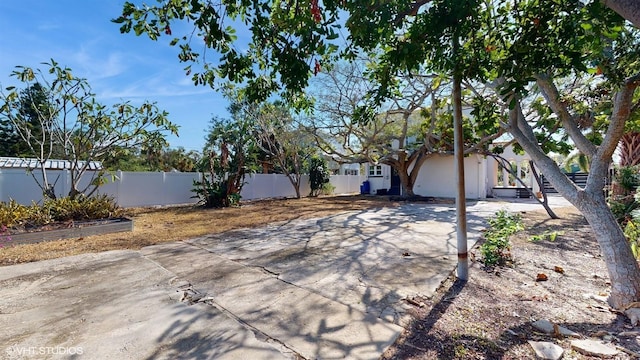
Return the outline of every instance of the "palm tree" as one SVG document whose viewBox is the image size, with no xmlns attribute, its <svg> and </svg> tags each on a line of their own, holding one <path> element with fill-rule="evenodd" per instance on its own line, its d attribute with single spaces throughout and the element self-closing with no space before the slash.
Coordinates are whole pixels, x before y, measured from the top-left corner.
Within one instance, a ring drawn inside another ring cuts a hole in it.
<svg viewBox="0 0 640 360">
<path fill-rule="evenodd" d="M 619 148 L 620 152 L 620 166 L 623 167 L 630 166 L 634 166 L 640 164 L 640 132 L 635 131 L 624 134 L 621 139 Z"/>
</svg>

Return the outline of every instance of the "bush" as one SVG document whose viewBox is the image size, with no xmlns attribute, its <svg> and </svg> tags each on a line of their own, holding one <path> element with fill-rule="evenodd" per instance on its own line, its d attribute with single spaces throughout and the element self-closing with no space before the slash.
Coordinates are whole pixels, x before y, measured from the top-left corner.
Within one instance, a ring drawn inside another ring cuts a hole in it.
<svg viewBox="0 0 640 360">
<path fill-rule="evenodd" d="M 56 199 L 49 199 L 45 201 L 42 207 L 50 214 L 54 221 L 63 221 L 74 220 L 78 221 L 85 220 L 92 220 L 110 218 L 121 216 L 122 211 L 116 203 L 114 199 L 105 195 L 93 197 L 86 197 L 82 196 L 74 199 L 67 197 Z"/>
<path fill-rule="evenodd" d="M 632 212 L 640 207 L 640 204 L 635 197 L 636 190 L 640 181 L 639 170 L 638 166 L 617 167 L 612 188 L 613 190 L 608 200 L 609 206 L 613 214 L 622 228 L 624 229 L 628 221 L 630 221 L 632 217 Z"/>
<path fill-rule="evenodd" d="M 13 199 L 8 202 L 0 202 L 0 225 L 7 227 L 12 227 L 17 225 L 21 225 L 29 216 L 30 208 L 27 206 L 19 204 Z"/>
<path fill-rule="evenodd" d="M 628 166 L 617 168 L 615 174 L 612 192 L 608 200 L 610 208 L 624 232 L 624 234 L 628 241 L 634 256 L 639 259 L 640 225 L 640 194 L 637 190 L 640 183 L 640 166 Z"/>
<path fill-rule="evenodd" d="M 217 208 L 235 206 L 239 205 L 242 196 L 230 185 L 228 180 L 216 181 L 212 181 L 207 178 L 207 176 L 203 176 L 203 180 L 201 181 L 194 180 L 193 183 L 194 188 L 191 191 L 197 194 L 191 197 L 200 199 L 199 200 L 198 204 L 207 208 Z"/>
<path fill-rule="evenodd" d="M 510 214 L 503 210 L 499 210 L 494 217 L 489 220 L 489 227 L 484 234 L 485 241 L 480 247 L 485 266 L 505 265 L 512 261 L 511 253 L 510 252 L 511 247 L 509 239 L 511 235 L 523 230 L 523 227 L 520 216 L 516 214 Z"/>
<path fill-rule="evenodd" d="M 625 236 L 629 242 L 634 256 L 637 260 L 639 258 L 640 226 L 640 221 L 633 219 L 635 220 L 628 221 L 624 229 Z"/>
<path fill-rule="evenodd" d="M 324 183 L 322 187 L 322 194 L 325 195 L 331 195 L 333 194 L 335 190 L 335 186 L 333 185 L 329 182 L 325 183 Z"/>
<path fill-rule="evenodd" d="M 310 185 L 311 191 L 310 196 L 314 197 L 319 195 L 321 193 L 326 193 L 330 188 L 326 186 L 330 180 L 330 174 L 326 160 L 317 156 L 315 156 L 310 159 L 308 167 L 309 173 Z M 333 190 L 331 188 L 331 193 Z"/>
<path fill-rule="evenodd" d="M 114 199 L 105 195 L 93 197 L 78 197 L 74 199 L 67 197 L 56 199 L 47 199 L 41 206 L 35 203 L 28 206 L 19 204 L 13 200 L 7 203 L 4 202 L 0 203 L 0 225 L 10 228 L 22 226 L 27 227 L 35 227 L 45 225 L 57 221 L 66 221 L 73 220 L 78 221 L 104 219 L 122 216 L 122 210 L 116 203 Z"/>
</svg>

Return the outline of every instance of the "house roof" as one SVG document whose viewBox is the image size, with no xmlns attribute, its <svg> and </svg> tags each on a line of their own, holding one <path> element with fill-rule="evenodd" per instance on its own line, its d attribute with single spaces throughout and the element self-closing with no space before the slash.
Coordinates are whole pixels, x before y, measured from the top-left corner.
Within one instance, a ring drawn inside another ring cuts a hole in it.
<svg viewBox="0 0 640 360">
<path fill-rule="evenodd" d="M 30 158 L 1 157 L 0 157 L 0 168 L 33 169 L 41 167 L 38 159 Z M 67 160 L 50 159 L 45 161 L 45 168 L 49 170 L 60 170 L 71 169 L 72 162 Z M 88 167 L 89 170 L 101 170 L 102 166 L 101 162 L 91 161 Z M 86 162 L 80 161 L 77 163 L 81 166 Z"/>
</svg>

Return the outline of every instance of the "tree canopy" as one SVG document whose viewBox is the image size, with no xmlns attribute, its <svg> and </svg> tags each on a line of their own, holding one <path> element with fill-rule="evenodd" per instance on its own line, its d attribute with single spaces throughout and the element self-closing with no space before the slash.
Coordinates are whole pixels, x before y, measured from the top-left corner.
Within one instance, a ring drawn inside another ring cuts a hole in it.
<svg viewBox="0 0 640 360">
<path fill-rule="evenodd" d="M 627 0 L 611 1 L 548 0 L 514 1 L 451 0 L 395 1 L 355 1 L 295 2 L 262 0 L 239 3 L 225 0 L 217 6 L 205 1 L 173 0 L 139 8 L 130 3 L 125 3 L 122 16 L 113 21 L 121 24 L 121 32 L 134 31 L 154 39 L 164 34 L 171 35 L 171 23 L 183 19 L 194 28 L 194 36 L 176 37 L 171 43 L 180 47 L 180 60 L 188 62 L 187 73 L 194 61 L 203 61 L 193 78 L 195 83 L 212 85 L 219 78 L 246 83 L 251 98 L 263 100 L 280 89 L 286 99 L 300 103 L 300 92 L 307 86 L 309 77 L 325 68 L 333 55 L 351 59 L 363 53 L 376 59 L 370 72 L 377 85 L 355 115 L 361 120 L 371 119 L 372 110 L 394 95 L 401 83 L 401 77 L 425 69 L 453 77 L 454 117 L 461 119 L 460 84 L 463 80 L 473 87 L 481 83 L 493 90 L 484 103 L 498 106 L 477 108 L 477 116 L 496 114 L 494 118 L 531 157 L 560 193 L 580 209 L 592 226 L 605 256 L 612 284 L 611 304 L 618 308 L 640 299 L 640 272 L 622 232 L 608 208 L 603 193 L 604 179 L 616 147 L 632 114 L 638 107 L 634 99 L 640 80 L 638 33 L 606 5 L 625 15 L 632 15 L 638 7 Z M 591 174 L 585 188 L 579 188 L 569 181 L 558 166 L 546 153 L 548 144 L 562 145 L 554 135 L 558 131 L 590 160 Z M 239 51 L 234 41 L 234 24 L 249 30 L 252 36 L 246 51 Z M 207 47 L 222 55 L 218 62 L 205 55 Z M 196 39 L 204 39 L 203 54 L 193 51 Z M 585 84 L 579 93 L 569 89 L 577 83 Z M 458 135 L 463 131 L 454 126 Z"/>
<path fill-rule="evenodd" d="M 0 91 L 0 121 L 10 124 L 21 139 L 21 143 L 28 149 L 22 155 L 39 159 L 41 180 L 36 179 L 47 197 L 55 198 L 54 187 L 55 181 L 48 178 L 45 166 L 46 161 L 53 158 L 68 160 L 70 164 L 71 192 L 67 195 L 74 197 L 82 194 L 91 195 L 104 180 L 104 170 L 91 173 L 91 178 L 86 186 L 80 187 L 80 179 L 87 173 L 90 163 L 116 157 L 129 149 L 140 147 L 145 149 L 160 148 L 167 145 L 164 135 L 169 132 L 177 134 L 177 126 L 169 121 L 166 112 L 160 111 L 156 105 L 148 102 L 135 106 L 128 102 L 108 106 L 98 102 L 87 80 L 74 75 L 70 69 L 53 61 L 42 64 L 47 67 L 46 71 L 20 66 L 10 75 L 20 84 Z"/>
</svg>

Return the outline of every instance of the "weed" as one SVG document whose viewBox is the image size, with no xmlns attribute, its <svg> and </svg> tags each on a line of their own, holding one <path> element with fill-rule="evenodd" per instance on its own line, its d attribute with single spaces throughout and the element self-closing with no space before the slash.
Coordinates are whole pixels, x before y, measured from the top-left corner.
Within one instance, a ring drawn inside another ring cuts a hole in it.
<svg viewBox="0 0 640 360">
<path fill-rule="evenodd" d="M 510 251 L 511 247 L 509 239 L 511 235 L 523 230 L 523 226 L 520 216 L 516 214 L 510 214 L 504 210 L 499 210 L 494 217 L 489 220 L 489 227 L 484 234 L 485 241 L 480 248 L 483 258 L 485 266 L 507 265 L 512 259 Z"/>
<path fill-rule="evenodd" d="M 560 231 L 548 231 L 538 235 L 532 235 L 529 239 L 529 241 L 534 242 L 542 241 L 547 239 L 552 242 L 556 240 L 558 236 L 563 235 L 564 235 L 564 232 Z"/>
</svg>

